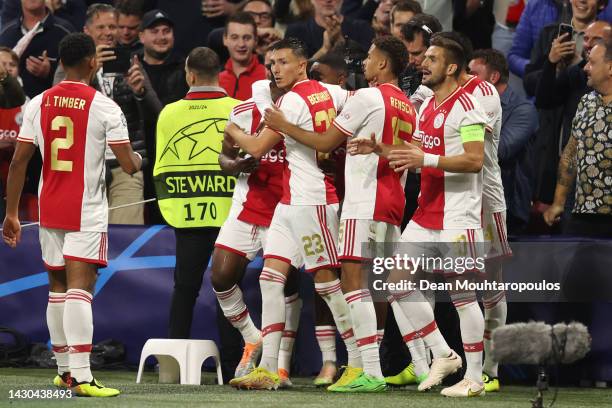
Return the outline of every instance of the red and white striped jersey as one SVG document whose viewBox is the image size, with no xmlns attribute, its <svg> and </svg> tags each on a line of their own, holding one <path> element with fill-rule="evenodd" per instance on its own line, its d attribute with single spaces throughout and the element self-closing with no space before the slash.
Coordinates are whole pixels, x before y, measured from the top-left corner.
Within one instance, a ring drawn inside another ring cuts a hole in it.
<svg viewBox="0 0 612 408">
<path fill-rule="evenodd" d="M 345 171 L 345 195 L 341 219 L 365 219 L 401 225 L 405 204 L 404 186 L 405 182 L 405 174 L 399 174 L 389 167 L 389 160 L 374 154 L 347 156 Z M 349 137 L 370 139 L 372 132 L 376 135 L 377 141 L 388 145 L 401 144 L 405 141 L 410 142 L 416 126 L 416 114 L 412 105 L 401 89 L 391 84 L 383 84 L 377 87 L 360 89 L 348 100 L 342 112 L 333 123 L 339 130 Z"/>
<path fill-rule="evenodd" d="M 339 203 L 332 178 L 325 175 L 318 165 L 317 151 L 298 142 L 289 136 L 285 135 L 286 160 L 284 171 L 284 185 L 282 203 L 292 205 L 321 205 Z M 277 104 L 288 121 L 307 131 L 322 133 L 327 130 L 336 116 L 337 111 L 341 110 L 349 96 L 349 92 L 336 85 L 331 85 L 312 80 L 304 80 L 295 84 L 291 90 L 281 97 Z"/>
<path fill-rule="evenodd" d="M 233 203 L 241 205 L 242 209 L 237 218 L 244 222 L 267 227 L 269 226 L 276 206 L 281 198 L 283 190 L 283 173 L 285 157 L 284 146 L 282 141 L 260 159 L 259 167 L 250 174 L 242 174 L 238 177 L 233 196 Z M 248 99 L 234 107 L 230 115 L 229 121 L 235 124 L 247 133 L 255 134 L 260 123 L 262 116 L 253 99 Z"/>
<path fill-rule="evenodd" d="M 107 145 L 129 143 L 126 121 L 122 111 L 116 103 L 93 88 L 80 82 L 64 81 L 32 99 L 26 109 L 18 141 L 32 143 L 39 147 L 43 162 L 39 190 L 40 225 L 44 227 L 73 231 L 106 232 L 108 223 L 108 206 L 106 196 L 105 167 L 105 150 Z"/>
<path fill-rule="evenodd" d="M 496 89 L 493 85 L 473 75 L 463 86 L 465 90 L 476 98 L 484 110 L 487 117 L 487 132 L 485 136 L 485 150 L 483 170 L 483 209 L 485 213 L 491 213 L 502 212 L 506 210 L 506 206 L 502 181 L 501 172 L 498 160 L 498 147 L 500 139 L 502 119 L 502 111 L 500 98 Z"/>
<path fill-rule="evenodd" d="M 482 186 L 482 173 L 452 173 L 436 168 L 423 167 L 421 171 L 421 189 L 418 199 L 418 207 L 411 219 L 424 228 L 439 230 L 448 229 L 474 229 L 481 228 Z M 419 113 L 418 128 L 414 138 L 421 141 L 423 152 L 445 156 L 454 156 L 464 153 L 463 142 L 460 132 L 462 127 L 478 124 L 486 125 L 487 121 L 484 111 L 476 99 L 460 87 L 438 105 L 432 96 L 422 104 Z"/>
</svg>

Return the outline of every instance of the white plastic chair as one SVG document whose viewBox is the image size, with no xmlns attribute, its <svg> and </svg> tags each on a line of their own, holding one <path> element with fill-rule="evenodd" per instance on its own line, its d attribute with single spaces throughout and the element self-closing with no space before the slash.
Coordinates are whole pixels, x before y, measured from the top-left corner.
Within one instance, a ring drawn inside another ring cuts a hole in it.
<svg viewBox="0 0 612 408">
<path fill-rule="evenodd" d="M 223 383 L 219 351 L 214 341 L 208 340 L 170 339 L 149 339 L 145 344 L 141 353 L 139 368 L 137 376 L 136 383 L 140 383 L 145 361 L 150 356 L 155 356 L 159 364 L 159 383 L 175 383 L 195 385 L 200 385 L 201 381 L 201 371 L 202 363 L 207 359 L 213 357 L 216 367 L 218 384 L 222 385 Z"/>
</svg>

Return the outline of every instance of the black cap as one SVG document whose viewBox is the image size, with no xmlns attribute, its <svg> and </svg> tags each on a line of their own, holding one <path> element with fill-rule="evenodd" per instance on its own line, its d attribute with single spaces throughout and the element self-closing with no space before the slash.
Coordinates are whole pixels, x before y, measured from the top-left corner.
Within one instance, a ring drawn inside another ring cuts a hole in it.
<svg viewBox="0 0 612 408">
<path fill-rule="evenodd" d="M 156 24 L 160 22 L 167 22 L 172 28 L 174 25 L 174 23 L 167 13 L 159 9 L 155 9 L 148 12 L 144 14 L 140 27 L 141 31 L 145 29 L 149 28 Z"/>
</svg>

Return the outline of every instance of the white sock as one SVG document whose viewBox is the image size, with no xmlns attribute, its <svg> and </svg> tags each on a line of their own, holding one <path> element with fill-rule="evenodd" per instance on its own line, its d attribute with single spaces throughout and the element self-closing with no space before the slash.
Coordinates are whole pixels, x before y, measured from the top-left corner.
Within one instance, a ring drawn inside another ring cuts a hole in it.
<svg viewBox="0 0 612 408">
<path fill-rule="evenodd" d="M 370 293 L 368 289 L 362 289 L 349 292 L 344 295 L 349 307 L 353 324 L 353 329 L 361 356 L 364 372 L 369 375 L 379 379 L 383 379 L 380 363 L 379 349 L 377 339 L 376 314 Z"/>
<path fill-rule="evenodd" d="M 293 295 L 285 298 L 285 312 L 286 314 L 285 327 L 281 337 L 278 366 L 279 370 L 284 369 L 289 375 L 290 371 L 290 366 L 293 349 L 297 332 L 302 305 L 302 301 L 299 297 L 297 292 Z"/>
<path fill-rule="evenodd" d="M 91 302 L 92 302 L 92 296 L 89 292 L 79 289 L 69 289 L 66 294 L 63 318 L 63 327 L 70 353 L 69 360 L 69 364 L 71 375 L 78 382 L 90 382 L 94 379 L 90 369 L 90 355 L 92 347 L 93 329 L 93 322 Z"/>
<path fill-rule="evenodd" d="M 380 346 L 384 337 L 385 330 L 384 328 L 382 329 L 377 329 L 377 344 Z"/>
<path fill-rule="evenodd" d="M 50 337 L 52 348 L 56 361 L 58 369 L 58 374 L 62 375 L 64 373 L 69 371 L 69 350 L 63 326 L 63 317 L 65 305 L 65 299 L 66 293 L 49 292 L 49 296 L 46 314 L 47 325 L 49 330 Z"/>
<path fill-rule="evenodd" d="M 342 294 L 340 281 L 336 279 L 332 281 L 321 283 L 315 283 L 315 289 L 326 303 L 332 313 L 336 325 L 346 346 L 348 357 L 348 366 L 362 368 L 361 357 L 359 351 L 353 332 L 351 323 L 350 312 Z"/>
<path fill-rule="evenodd" d="M 420 376 L 429 373 L 429 365 L 427 359 L 427 353 L 425 344 L 422 338 L 411 338 L 411 334 L 415 332 L 415 330 L 410 320 L 406 318 L 402 309 L 395 298 L 391 298 L 390 301 L 393 312 L 401 334 L 410 352 L 412 361 L 414 365 L 415 375 Z"/>
<path fill-rule="evenodd" d="M 226 291 L 222 291 L 220 292 L 214 291 L 224 315 L 235 328 L 239 330 L 245 342 L 252 343 L 256 343 L 260 341 L 261 337 L 261 333 L 253 323 L 248 310 L 244 302 L 241 289 L 236 284 L 233 287 Z"/>
<path fill-rule="evenodd" d="M 498 369 L 499 363 L 492 358 L 491 351 L 492 346 L 491 337 L 492 330 L 505 325 L 507 316 L 507 303 L 505 293 L 504 291 L 500 291 L 492 296 L 491 298 L 483 298 L 485 324 L 484 337 L 484 362 L 483 369 L 489 376 L 498 377 Z"/>
<path fill-rule="evenodd" d="M 438 328 L 435 320 L 433 311 L 429 304 L 420 291 L 416 290 L 407 292 L 397 293 L 394 296 L 405 316 L 416 330 L 404 336 L 404 341 L 407 342 L 417 338 L 422 338 L 425 343 L 426 347 L 430 349 L 433 354 L 434 358 L 443 358 L 447 357 L 451 354 L 451 350 Z"/>
<path fill-rule="evenodd" d="M 322 362 L 329 361 L 336 362 L 336 326 L 315 326 L 315 333 L 316 337 L 322 356 Z"/>
<path fill-rule="evenodd" d="M 460 329 L 465 355 L 467 369 L 464 378 L 468 378 L 478 383 L 482 383 L 482 361 L 483 347 L 484 318 L 476 299 L 476 294 L 473 292 L 468 294 L 455 295 L 451 296 L 460 320 Z"/>
<path fill-rule="evenodd" d="M 284 288 L 286 279 L 283 274 L 268 267 L 264 267 L 259 278 L 262 297 L 262 326 L 263 348 L 261 362 L 259 366 L 264 368 L 273 373 L 277 373 L 278 369 L 278 357 L 282 332 L 285 326 L 285 317 Z"/>
</svg>

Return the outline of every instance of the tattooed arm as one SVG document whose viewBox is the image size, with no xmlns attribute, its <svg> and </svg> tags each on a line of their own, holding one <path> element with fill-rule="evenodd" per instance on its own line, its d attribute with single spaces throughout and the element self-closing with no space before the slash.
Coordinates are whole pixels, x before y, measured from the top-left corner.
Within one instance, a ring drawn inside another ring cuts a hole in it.
<svg viewBox="0 0 612 408">
<path fill-rule="evenodd" d="M 559 220 L 560 216 L 563 212 L 568 193 L 575 182 L 577 171 L 577 148 L 578 144 L 576 138 L 572 134 L 562 153 L 558 167 L 557 182 L 555 191 L 553 204 L 548 208 L 544 214 L 544 220 L 548 225 L 552 225 Z"/>
</svg>

